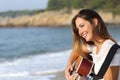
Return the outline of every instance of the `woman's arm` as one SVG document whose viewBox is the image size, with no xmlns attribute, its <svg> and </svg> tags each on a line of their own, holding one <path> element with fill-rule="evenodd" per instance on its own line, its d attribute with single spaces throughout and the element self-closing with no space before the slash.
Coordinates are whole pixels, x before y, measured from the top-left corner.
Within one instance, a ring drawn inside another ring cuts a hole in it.
<svg viewBox="0 0 120 80">
<path fill-rule="evenodd" d="M 72 51 L 69 57 L 67 65 L 68 66 L 72 65 L 77 59 L 79 56 L 79 54 L 77 52 L 73 51 Z"/>
<path fill-rule="evenodd" d="M 69 72 L 73 70 L 73 66 L 72 65 L 77 59 L 79 55 L 77 55 L 79 54 L 74 51 L 72 51 L 68 60 L 68 61 L 65 71 L 65 75 L 67 80 L 70 78 L 70 73 Z"/>
<path fill-rule="evenodd" d="M 111 68 L 110 66 L 105 74 L 104 79 L 107 80 L 118 80 L 118 76 L 120 67 L 118 66 L 111 66 Z"/>
</svg>

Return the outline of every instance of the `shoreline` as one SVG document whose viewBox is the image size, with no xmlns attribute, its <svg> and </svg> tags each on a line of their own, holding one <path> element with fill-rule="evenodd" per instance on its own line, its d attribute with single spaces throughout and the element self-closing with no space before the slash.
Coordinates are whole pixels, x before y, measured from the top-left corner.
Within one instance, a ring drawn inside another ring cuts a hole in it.
<svg viewBox="0 0 120 80">
<path fill-rule="evenodd" d="M 35 25 L 31 26 L 10 26 L 12 25 L 8 26 L 1 26 L 0 24 L 0 28 L 31 28 L 35 27 L 33 28 L 37 27 L 35 28 L 44 27 L 53 28 L 66 27 L 72 27 L 72 25 L 45 25 L 33 26 Z M 107 25 L 105 26 L 114 25 L 114 27 L 120 27 L 120 24 L 108 23 L 104 23 Z"/>
<path fill-rule="evenodd" d="M 34 25 L 29 25 L 31 26 L 25 25 L 27 26 L 23 25 L 16 25 L 18 26 L 13 25 L 9 25 L 5 26 L 4 24 L 4 26 L 0 24 L 0 28 L 28 28 L 37 27 L 35 28 L 40 27 L 49 27 L 47 28 L 52 27 L 52 28 L 63 27 L 71 27 L 73 25 L 36 25 L 38 26 Z M 120 27 L 120 22 L 119 24 L 111 23 L 106 23 L 105 22 L 106 26 L 111 25 L 115 25 L 115 27 Z"/>
</svg>

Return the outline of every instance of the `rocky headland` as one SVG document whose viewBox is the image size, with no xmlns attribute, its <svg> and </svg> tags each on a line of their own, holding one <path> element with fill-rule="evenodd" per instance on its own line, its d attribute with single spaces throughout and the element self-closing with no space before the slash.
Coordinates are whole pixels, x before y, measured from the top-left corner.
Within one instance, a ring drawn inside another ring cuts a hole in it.
<svg viewBox="0 0 120 80">
<path fill-rule="evenodd" d="M 62 10 L 60 11 L 47 11 L 41 12 L 31 16 L 29 15 L 20 16 L 12 17 L 0 17 L 0 27 L 34 27 L 32 26 L 36 27 L 43 26 L 41 27 L 46 26 L 46 27 L 53 26 L 62 26 L 71 25 L 71 20 L 73 17 L 79 10 L 72 10 L 70 11 L 66 10 Z M 105 23 L 110 24 L 120 24 L 120 15 L 113 15 L 113 14 L 109 12 L 105 12 L 99 11 L 98 12 L 101 16 L 105 22 Z"/>
</svg>

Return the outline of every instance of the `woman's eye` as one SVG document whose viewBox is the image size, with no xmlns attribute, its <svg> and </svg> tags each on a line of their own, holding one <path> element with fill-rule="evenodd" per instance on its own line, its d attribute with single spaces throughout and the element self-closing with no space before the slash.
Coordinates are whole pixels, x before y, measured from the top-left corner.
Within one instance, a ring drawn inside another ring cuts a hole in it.
<svg viewBox="0 0 120 80">
<path fill-rule="evenodd" d="M 81 28 L 84 27 L 84 24 L 81 24 L 80 26 Z"/>
</svg>

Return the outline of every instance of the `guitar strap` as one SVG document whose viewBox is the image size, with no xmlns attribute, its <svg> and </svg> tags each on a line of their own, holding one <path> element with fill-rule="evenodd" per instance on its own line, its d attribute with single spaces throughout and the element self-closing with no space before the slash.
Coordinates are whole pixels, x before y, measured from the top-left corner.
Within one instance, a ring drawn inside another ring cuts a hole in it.
<svg viewBox="0 0 120 80">
<path fill-rule="evenodd" d="M 118 44 L 114 44 L 110 49 L 103 64 L 102 65 L 97 75 L 95 75 L 91 74 L 91 75 L 93 78 L 93 80 L 97 80 L 102 79 L 105 74 L 105 73 L 107 70 L 116 52 L 119 47 L 120 49 L 120 46 Z"/>
</svg>

